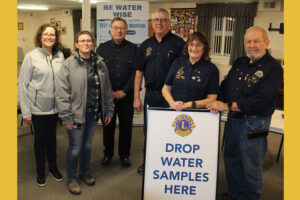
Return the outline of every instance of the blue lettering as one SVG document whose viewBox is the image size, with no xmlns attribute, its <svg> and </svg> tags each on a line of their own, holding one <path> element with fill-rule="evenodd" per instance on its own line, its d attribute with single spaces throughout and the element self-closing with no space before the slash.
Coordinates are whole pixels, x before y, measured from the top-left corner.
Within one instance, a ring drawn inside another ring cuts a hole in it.
<svg viewBox="0 0 300 200">
<path fill-rule="evenodd" d="M 166 152 L 172 152 L 174 148 L 174 146 L 172 144 L 168 143 L 166 143 Z"/>
<path fill-rule="evenodd" d="M 190 186 L 190 195 L 196 195 L 196 186 Z"/>
<path fill-rule="evenodd" d="M 169 186 L 166 184 L 164 189 L 164 193 L 174 194 L 181 195 L 179 194 L 186 195 L 196 195 L 196 186 L 177 185 L 171 185 Z"/>
<path fill-rule="evenodd" d="M 105 5 L 103 6 L 104 10 L 113 10 L 113 6 L 111 5 Z"/>
<path fill-rule="evenodd" d="M 175 153 L 177 153 L 177 149 L 180 154 L 181 152 L 182 145 L 180 144 L 175 144 Z"/>
<path fill-rule="evenodd" d="M 201 159 L 196 159 L 196 167 L 200 166 L 198 167 L 202 168 L 202 164 L 203 160 Z"/>
<path fill-rule="evenodd" d="M 174 188 L 174 194 L 180 194 L 180 185 L 175 185 Z"/>
<path fill-rule="evenodd" d="M 192 145 L 188 144 L 181 145 L 183 144 L 176 144 L 166 143 L 166 152 L 170 152 L 174 151 L 176 153 L 189 153 L 193 152 L 195 155 L 196 151 L 199 151 L 200 150 L 200 146 L 196 144 Z"/>
<path fill-rule="evenodd" d="M 190 153 L 192 150 L 192 149 L 191 145 L 187 144 L 186 143 L 183 147 L 183 151 L 186 153 Z M 188 147 L 188 150 L 186 150 L 186 147 Z"/>
<path fill-rule="evenodd" d="M 188 176 L 188 173 L 186 172 L 181 172 L 181 180 L 182 180 Z"/>
<path fill-rule="evenodd" d="M 162 175 L 161 175 L 160 179 L 164 179 L 163 178 L 167 180 L 168 180 L 168 177 L 166 171 L 163 171 Z"/>
<path fill-rule="evenodd" d="M 177 165 L 178 167 L 182 167 L 181 166 L 180 162 L 178 158 L 176 158 L 173 163 L 173 167 Z"/>
<path fill-rule="evenodd" d="M 172 184 L 169 188 L 166 184 L 165 187 L 164 193 L 168 193 L 168 190 L 171 191 L 169 193 L 172 194 L 173 186 Z"/>
<path fill-rule="evenodd" d="M 189 172 L 189 181 L 194 181 L 196 180 L 192 178 L 192 172 Z"/>
<path fill-rule="evenodd" d="M 170 166 L 172 162 L 173 158 L 172 156 L 169 160 L 169 157 L 164 157 L 166 158 L 162 157 L 161 158 L 162 164 L 164 167 L 167 162 L 167 166 Z"/>
<path fill-rule="evenodd" d="M 193 153 L 197 152 L 196 151 L 196 150 L 200 150 L 200 146 L 198 145 L 193 145 Z"/>
<path fill-rule="evenodd" d="M 182 190 L 181 194 L 185 194 L 183 193 L 188 194 L 188 188 L 189 190 L 188 186 L 184 186 L 183 184 L 182 189 Z"/>
<path fill-rule="evenodd" d="M 175 173 L 172 171 L 170 171 L 170 180 L 179 180 L 180 173 L 178 171 Z"/>
<path fill-rule="evenodd" d="M 159 173 L 158 175 L 159 171 L 160 170 L 154 170 L 153 172 L 154 176 L 153 179 L 158 179 L 159 177 Z"/>
<path fill-rule="evenodd" d="M 206 178 L 202 181 L 204 182 L 207 182 L 209 179 L 208 175 L 210 175 L 208 173 L 204 173 L 203 176 L 203 178 Z"/>
<path fill-rule="evenodd" d="M 114 17 L 132 17 L 132 12 L 113 12 Z"/>
<path fill-rule="evenodd" d="M 195 180 L 199 182 L 202 181 L 201 179 L 202 175 L 201 177 L 202 173 L 196 172 L 195 175 Z"/>
<path fill-rule="evenodd" d="M 192 158 L 189 158 L 188 161 L 188 167 L 194 167 L 194 160 L 196 159 Z"/>
<path fill-rule="evenodd" d="M 182 158 L 180 159 L 184 162 L 182 162 L 182 166 L 185 167 L 185 161 L 188 159 L 186 158 Z"/>
</svg>

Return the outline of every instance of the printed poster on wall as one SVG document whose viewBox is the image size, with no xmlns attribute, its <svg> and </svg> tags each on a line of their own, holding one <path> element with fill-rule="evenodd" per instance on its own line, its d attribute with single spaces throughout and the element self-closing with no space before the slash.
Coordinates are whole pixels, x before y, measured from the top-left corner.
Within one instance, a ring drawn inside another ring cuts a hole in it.
<svg viewBox="0 0 300 200">
<path fill-rule="evenodd" d="M 143 200 L 197 200 L 201 199 L 206 200 L 215 200 L 216 196 L 219 143 L 219 131 L 220 115 L 211 113 L 206 110 L 202 110 L 198 109 L 180 112 L 168 109 L 158 108 L 149 108 L 147 113 L 148 123 L 147 139 L 146 144 L 145 170 L 144 177 Z"/>
<path fill-rule="evenodd" d="M 117 17 L 121 17 L 127 21 L 128 27 L 126 39 L 136 44 L 141 44 L 144 40 L 148 38 L 148 24 L 149 2 L 141 2 L 135 1 L 137 2 L 98 2 L 97 5 L 97 47 L 101 43 L 105 42 L 111 39 L 110 32 L 110 25 L 113 18 Z"/>
<path fill-rule="evenodd" d="M 195 8 L 171 8 L 171 25 L 170 29 L 172 33 L 177 35 L 181 37 L 186 40 L 189 36 L 191 34 L 196 31 L 196 21 Z"/>
</svg>

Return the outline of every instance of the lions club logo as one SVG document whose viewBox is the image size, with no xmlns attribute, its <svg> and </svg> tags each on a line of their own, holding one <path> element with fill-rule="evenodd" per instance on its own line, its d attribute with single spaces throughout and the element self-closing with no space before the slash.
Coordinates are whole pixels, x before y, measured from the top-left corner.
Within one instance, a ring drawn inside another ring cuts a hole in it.
<svg viewBox="0 0 300 200">
<path fill-rule="evenodd" d="M 175 129 L 175 132 L 179 135 L 184 137 L 190 135 L 192 131 L 192 128 L 195 128 L 195 125 L 192 119 L 189 115 L 182 114 L 182 115 L 177 116 L 172 124 L 172 125 Z"/>
<path fill-rule="evenodd" d="M 146 56 L 150 56 L 152 51 L 152 48 L 150 47 L 149 46 L 146 50 Z"/>
</svg>

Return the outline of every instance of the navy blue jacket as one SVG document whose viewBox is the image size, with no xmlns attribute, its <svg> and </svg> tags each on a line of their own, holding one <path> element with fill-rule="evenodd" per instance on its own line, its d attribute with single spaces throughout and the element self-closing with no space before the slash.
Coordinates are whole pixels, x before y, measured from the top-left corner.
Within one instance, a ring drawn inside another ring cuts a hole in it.
<svg viewBox="0 0 300 200">
<path fill-rule="evenodd" d="M 175 60 L 172 65 L 165 82 L 166 85 L 172 86 L 171 92 L 172 96 L 175 101 L 181 101 L 185 102 L 192 101 L 201 100 L 206 98 L 208 94 L 218 94 L 219 84 L 219 71 L 217 67 L 212 63 L 206 59 L 202 58 L 197 62 L 192 65 L 188 58 L 182 57 Z"/>
<path fill-rule="evenodd" d="M 243 57 L 239 58 L 234 62 L 232 67 L 227 76 L 221 84 L 220 89 L 220 95 L 217 97 L 224 102 L 236 102 L 240 110 L 245 113 L 255 115 L 262 116 L 269 116 L 273 114 L 275 107 L 275 103 L 278 91 L 282 83 L 283 70 L 280 64 L 267 52 L 263 57 L 255 62 L 250 64 L 250 59 L 247 57 Z"/>
<path fill-rule="evenodd" d="M 134 65 L 134 62 L 136 55 L 138 49 L 136 45 L 124 39 L 120 45 L 115 44 L 113 40 L 111 40 L 99 45 L 97 49 L 97 54 L 101 56 L 106 64 L 109 72 L 109 76 L 111 83 L 112 89 L 113 91 L 122 90 L 126 93 L 133 92 L 133 88 L 135 73 L 136 69 Z"/>
<path fill-rule="evenodd" d="M 136 61 L 137 69 L 144 73 L 145 80 L 145 84 L 146 88 L 150 89 L 159 90 L 163 87 L 165 79 L 168 73 L 172 63 L 175 59 L 183 55 L 184 40 L 178 36 L 175 35 L 168 31 L 168 34 L 164 36 L 160 43 L 157 41 L 155 36 L 150 37 L 142 43 L 139 49 Z"/>
</svg>

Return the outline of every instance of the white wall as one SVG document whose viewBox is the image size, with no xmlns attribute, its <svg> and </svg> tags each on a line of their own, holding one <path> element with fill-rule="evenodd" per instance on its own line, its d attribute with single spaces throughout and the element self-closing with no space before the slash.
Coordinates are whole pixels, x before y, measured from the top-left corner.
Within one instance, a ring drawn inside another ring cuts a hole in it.
<svg viewBox="0 0 300 200">
<path fill-rule="evenodd" d="M 66 33 L 65 35 L 61 35 L 61 40 L 64 47 L 73 49 L 74 44 L 73 27 L 73 22 L 72 17 L 70 14 L 69 16 L 63 15 L 63 10 L 47 11 L 25 11 L 27 12 L 22 11 L 22 12 L 18 10 L 18 14 L 17 19 L 18 22 L 23 22 L 24 24 L 24 30 L 18 30 L 18 36 L 17 45 L 18 47 L 22 47 L 23 49 L 24 54 L 25 54 L 35 48 L 34 45 L 34 37 L 39 26 L 45 23 L 50 23 L 50 19 L 54 17 L 56 21 L 61 21 L 61 26 L 67 27 L 66 28 Z"/>
<path fill-rule="evenodd" d="M 34 48 L 33 38 L 37 29 L 41 24 L 50 22 L 50 18 L 54 18 L 58 21 L 61 21 L 61 25 L 67 27 L 67 34 L 62 36 L 61 38 L 64 46 L 73 50 L 73 40 L 74 42 L 72 15 L 67 16 L 63 15 L 63 10 L 57 10 L 53 11 L 32 11 L 22 12 L 18 11 L 18 22 L 24 22 L 24 30 L 18 30 L 18 46 L 23 48 L 24 53 L 26 53 Z M 284 21 L 283 11 L 258 11 L 254 21 L 254 25 L 260 26 L 266 29 L 268 29 L 270 21 L 274 28 L 278 28 L 280 23 Z M 283 59 L 284 53 L 283 54 L 284 45 L 283 34 L 279 34 L 276 30 L 268 33 L 271 41 L 270 47 L 272 56 L 276 58 Z M 176 3 L 172 4 L 164 3 L 150 3 L 149 8 L 149 19 L 153 11 L 158 8 L 165 8 L 170 10 L 170 8 L 195 8 L 197 3 Z M 213 58 L 213 61 L 224 65 L 224 59 Z M 223 68 L 222 71 L 226 72 Z"/>
<path fill-rule="evenodd" d="M 266 30 L 268 30 L 270 22 L 271 24 L 272 22 L 272 28 L 279 28 L 280 24 L 284 22 L 284 12 L 282 11 L 258 11 L 254 21 L 254 26 L 259 26 L 265 29 Z M 279 32 L 277 31 L 268 31 L 268 35 L 270 39 L 270 43 L 269 47 L 271 50 L 271 55 L 275 58 L 279 59 L 283 59 L 284 57 L 284 34 L 279 34 Z"/>
</svg>

